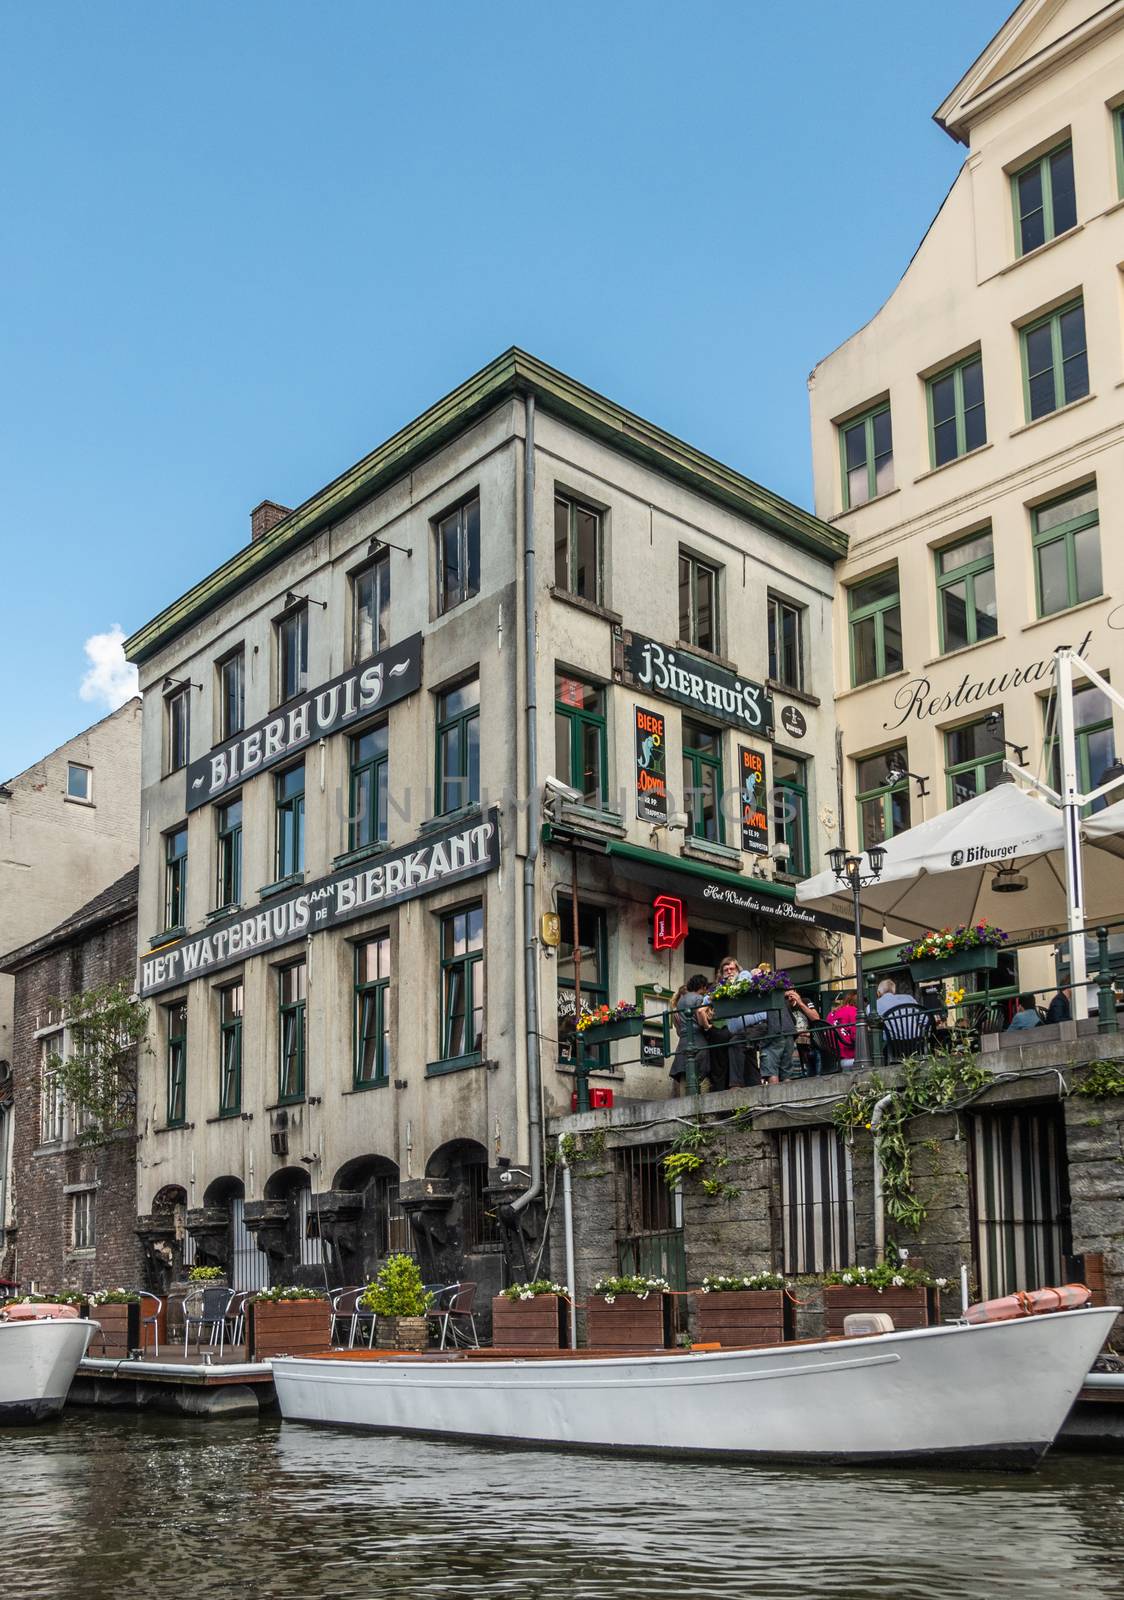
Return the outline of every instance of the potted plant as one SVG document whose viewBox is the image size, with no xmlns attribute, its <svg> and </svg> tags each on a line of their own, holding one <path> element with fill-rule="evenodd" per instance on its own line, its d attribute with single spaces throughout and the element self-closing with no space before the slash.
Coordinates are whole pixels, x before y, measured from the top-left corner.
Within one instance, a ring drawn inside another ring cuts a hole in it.
<svg viewBox="0 0 1124 1600">
<path fill-rule="evenodd" d="M 940 1292 L 947 1284 L 947 1278 L 932 1276 L 923 1270 L 903 1263 L 885 1262 L 873 1267 L 854 1266 L 823 1275 L 826 1334 L 843 1334 L 845 1316 L 852 1313 L 886 1312 L 893 1318 L 895 1327 L 905 1328 L 930 1326 L 938 1323 L 940 1315 Z"/>
<path fill-rule="evenodd" d="M 611 1009 L 606 1003 L 591 1010 L 583 1007 L 576 1022 L 576 1028 L 585 1046 L 592 1046 L 639 1035 L 643 1030 L 645 1019 L 641 1010 L 629 1001 L 621 1000 Z"/>
<path fill-rule="evenodd" d="M 601 1278 L 593 1285 L 587 1311 L 587 1342 L 590 1347 L 607 1348 L 668 1347 L 671 1343 L 671 1305 L 670 1286 L 664 1278 L 641 1275 L 620 1275 Z"/>
<path fill-rule="evenodd" d="M 559 1349 L 569 1345 L 569 1307 L 566 1287 L 542 1278 L 532 1282 L 511 1285 L 493 1299 L 493 1345 L 506 1347 Z"/>
<path fill-rule="evenodd" d="M 955 974 L 996 969 L 1000 951 L 1008 940 L 1008 934 L 993 925 L 982 921 L 977 923 L 927 932 L 924 936 L 901 948 L 900 959 L 909 966 L 914 979 L 920 981 L 944 978 Z"/>
<path fill-rule="evenodd" d="M 793 1336 L 792 1304 L 782 1275 L 769 1271 L 738 1276 L 706 1275 L 696 1298 L 699 1342 L 733 1346 L 759 1345 L 779 1343 Z"/>
<path fill-rule="evenodd" d="M 326 1352 L 330 1347 L 331 1307 L 324 1295 L 314 1290 L 297 1286 L 277 1286 L 257 1293 L 248 1303 L 248 1359 L 261 1360 L 280 1355 L 305 1355 Z"/>
<path fill-rule="evenodd" d="M 91 1352 L 110 1358 L 125 1358 L 140 1347 L 140 1295 L 135 1291 L 120 1288 L 95 1291 L 88 1298 L 90 1314 L 100 1325 L 101 1333 L 91 1340 Z"/>
<path fill-rule="evenodd" d="M 785 991 L 794 987 L 789 974 L 783 970 L 775 972 L 764 965 L 750 973 L 748 977 L 735 979 L 718 984 L 711 992 L 710 1009 L 715 1019 L 719 1021 L 739 1016 L 755 1011 L 779 1013 L 783 1008 Z"/>
<path fill-rule="evenodd" d="M 358 1303 L 360 1308 L 374 1312 L 376 1319 L 375 1335 L 380 1348 L 424 1351 L 428 1343 L 428 1326 L 426 1314 L 434 1297 L 424 1288 L 418 1263 L 404 1252 L 388 1256 L 375 1280 L 370 1283 Z"/>
</svg>

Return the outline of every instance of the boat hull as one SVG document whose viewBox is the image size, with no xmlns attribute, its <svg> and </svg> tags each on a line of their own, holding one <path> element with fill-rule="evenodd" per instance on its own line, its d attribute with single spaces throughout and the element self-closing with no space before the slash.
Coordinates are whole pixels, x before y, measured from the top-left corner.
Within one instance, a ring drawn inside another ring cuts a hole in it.
<svg viewBox="0 0 1124 1600">
<path fill-rule="evenodd" d="M 282 1357 L 272 1363 L 278 1402 L 286 1420 L 513 1444 L 648 1453 L 829 1462 L 947 1462 L 1030 1468 L 1049 1449 L 1118 1313 L 1115 1308 L 1098 1308 L 977 1326 L 959 1324 L 830 1342 L 698 1353 L 545 1359 L 351 1360 Z"/>
<path fill-rule="evenodd" d="M 0 1425 L 36 1423 L 51 1419 L 62 1412 L 75 1373 L 98 1323 L 74 1318 L 65 1320 L 43 1320 L 7 1323 L 0 1322 Z"/>
</svg>

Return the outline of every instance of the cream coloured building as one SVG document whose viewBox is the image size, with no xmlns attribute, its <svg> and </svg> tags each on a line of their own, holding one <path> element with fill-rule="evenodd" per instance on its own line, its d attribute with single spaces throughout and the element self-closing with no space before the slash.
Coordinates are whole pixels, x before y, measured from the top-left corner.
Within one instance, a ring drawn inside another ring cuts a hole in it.
<svg viewBox="0 0 1124 1600">
<path fill-rule="evenodd" d="M 1124 672 L 1124 211 L 1124 0 L 1024 0 L 936 111 L 936 122 L 967 151 L 962 168 L 900 281 L 876 316 L 815 367 L 810 380 L 816 511 L 850 540 L 836 599 L 835 666 L 848 842 L 874 843 L 994 784 L 1013 745 L 1048 782 L 1051 651 L 1062 642 L 1075 647 L 1115 682 Z M 1078 756 L 1083 788 L 1093 787 L 1124 743 L 1121 713 L 1088 683 L 1077 692 Z M 1022 957 L 1022 984 L 1050 983 L 1048 954 Z"/>
</svg>

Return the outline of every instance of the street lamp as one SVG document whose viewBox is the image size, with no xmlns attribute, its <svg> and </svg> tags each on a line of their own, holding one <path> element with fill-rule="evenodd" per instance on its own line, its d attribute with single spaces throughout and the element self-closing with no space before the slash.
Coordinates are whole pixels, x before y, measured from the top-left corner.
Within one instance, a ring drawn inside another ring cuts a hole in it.
<svg viewBox="0 0 1124 1600">
<path fill-rule="evenodd" d="M 841 887 L 849 888 L 853 904 L 854 928 L 856 1000 L 855 1067 L 860 1070 L 869 1067 L 871 1063 L 862 967 L 862 936 L 860 894 L 863 887 L 877 881 L 883 870 L 885 851 L 881 845 L 873 845 L 865 852 L 870 870 L 864 874 L 862 870 L 863 859 L 861 853 L 850 852 L 841 845 L 830 849 L 827 854 L 831 869 Z"/>
</svg>

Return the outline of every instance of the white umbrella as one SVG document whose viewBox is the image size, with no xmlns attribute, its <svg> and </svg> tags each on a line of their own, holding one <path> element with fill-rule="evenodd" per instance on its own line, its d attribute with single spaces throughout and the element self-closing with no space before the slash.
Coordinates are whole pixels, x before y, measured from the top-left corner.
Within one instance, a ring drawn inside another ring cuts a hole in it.
<svg viewBox="0 0 1124 1600">
<path fill-rule="evenodd" d="M 1097 849 L 1124 858 L 1124 799 L 1090 815 L 1082 821 L 1081 828 L 1087 843 Z M 1094 869 L 1094 861 L 1086 857 L 1086 871 Z M 1117 914 L 1124 914 L 1124 903 L 1117 909 Z"/>
</svg>

